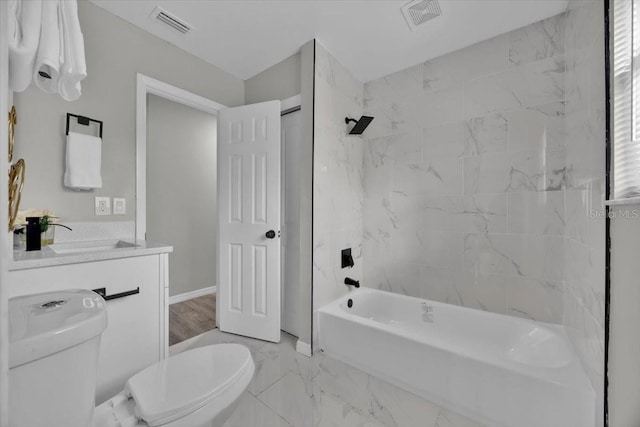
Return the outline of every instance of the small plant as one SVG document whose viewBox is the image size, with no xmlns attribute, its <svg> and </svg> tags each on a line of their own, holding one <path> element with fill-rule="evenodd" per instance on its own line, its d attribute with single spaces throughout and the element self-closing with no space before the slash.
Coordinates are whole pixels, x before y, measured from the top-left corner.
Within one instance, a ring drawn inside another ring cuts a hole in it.
<svg viewBox="0 0 640 427">
<path fill-rule="evenodd" d="M 21 229 L 25 227 L 27 223 L 26 218 L 29 217 L 41 217 L 40 221 L 41 231 L 44 232 L 49 229 L 50 225 L 58 223 L 58 218 L 55 212 L 51 210 L 45 209 L 28 209 L 19 211 L 15 223 L 15 230 Z"/>
<path fill-rule="evenodd" d="M 48 215 L 45 214 L 45 215 L 40 218 L 40 229 L 41 233 L 43 233 L 47 232 L 50 226 L 55 223 L 55 219 L 57 219 L 56 217 Z"/>
</svg>

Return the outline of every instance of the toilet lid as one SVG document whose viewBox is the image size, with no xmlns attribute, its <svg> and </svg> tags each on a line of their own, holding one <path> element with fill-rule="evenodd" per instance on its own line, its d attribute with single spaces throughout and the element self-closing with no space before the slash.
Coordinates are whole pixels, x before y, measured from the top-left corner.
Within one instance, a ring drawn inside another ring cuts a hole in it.
<svg viewBox="0 0 640 427">
<path fill-rule="evenodd" d="M 186 415 L 208 404 L 230 387 L 245 371 L 251 364 L 251 353 L 246 347 L 236 344 L 217 344 L 190 350 L 159 362 L 143 370 L 129 379 L 126 388 L 131 394 L 136 403 L 136 413 L 150 425 L 161 425 Z"/>
</svg>

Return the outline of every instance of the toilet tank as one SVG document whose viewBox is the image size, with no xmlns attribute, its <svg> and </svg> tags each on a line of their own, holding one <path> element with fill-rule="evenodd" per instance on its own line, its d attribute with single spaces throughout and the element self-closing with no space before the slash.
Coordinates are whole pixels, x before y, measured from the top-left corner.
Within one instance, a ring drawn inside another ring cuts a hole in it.
<svg viewBox="0 0 640 427">
<path fill-rule="evenodd" d="M 86 427 L 91 425 L 95 403 L 95 393 L 100 337 L 107 325 L 106 303 L 99 295 L 87 290 L 70 290 L 17 297 L 9 300 L 9 426 L 16 427 L 52 426 Z"/>
</svg>

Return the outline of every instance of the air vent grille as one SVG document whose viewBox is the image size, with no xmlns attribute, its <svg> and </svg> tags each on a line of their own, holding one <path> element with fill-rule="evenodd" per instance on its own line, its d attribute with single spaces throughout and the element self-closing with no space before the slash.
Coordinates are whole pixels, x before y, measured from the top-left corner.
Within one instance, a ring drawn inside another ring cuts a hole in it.
<svg viewBox="0 0 640 427">
<path fill-rule="evenodd" d="M 183 34 L 186 34 L 191 31 L 191 26 L 187 23 L 159 7 L 156 7 L 151 16 L 152 18 L 157 20 L 177 31 Z"/>
<path fill-rule="evenodd" d="M 442 14 L 438 0 L 417 0 L 405 4 L 401 9 L 404 16 L 411 30 L 424 23 L 441 15 Z"/>
</svg>

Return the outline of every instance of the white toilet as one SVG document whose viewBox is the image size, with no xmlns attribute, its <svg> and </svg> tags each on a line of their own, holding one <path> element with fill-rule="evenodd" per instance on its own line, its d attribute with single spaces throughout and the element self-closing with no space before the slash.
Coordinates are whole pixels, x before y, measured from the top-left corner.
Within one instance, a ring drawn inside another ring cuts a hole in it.
<svg viewBox="0 0 640 427">
<path fill-rule="evenodd" d="M 253 376 L 255 366 L 248 348 L 237 344 L 218 344 L 190 350 L 152 365 L 131 377 L 122 392 L 94 409 L 94 404 L 100 336 L 107 325 L 106 303 L 100 296 L 88 290 L 70 290 L 14 298 L 9 301 L 10 357 L 9 387 L 10 395 L 9 419 L 11 427 L 123 427 L 146 426 L 181 427 L 219 427 L 228 419 Z"/>
</svg>

